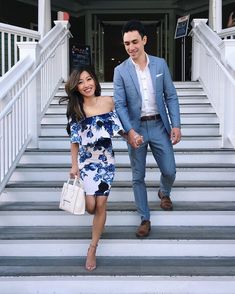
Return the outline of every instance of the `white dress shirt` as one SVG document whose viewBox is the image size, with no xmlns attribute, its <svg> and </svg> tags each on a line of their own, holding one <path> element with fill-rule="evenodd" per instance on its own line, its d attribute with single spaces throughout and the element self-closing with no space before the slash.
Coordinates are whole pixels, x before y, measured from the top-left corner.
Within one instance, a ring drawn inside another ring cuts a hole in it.
<svg viewBox="0 0 235 294">
<path fill-rule="evenodd" d="M 131 59 L 135 67 L 135 68 L 137 75 L 140 88 L 140 92 L 142 97 L 142 102 L 141 117 L 144 116 L 148 116 L 158 114 L 158 111 L 156 101 L 156 97 L 152 82 L 150 71 L 148 66 L 149 64 L 149 59 L 147 54 L 146 53 L 147 62 L 146 66 L 143 71 L 140 68 L 138 64 L 137 64 Z"/>
</svg>

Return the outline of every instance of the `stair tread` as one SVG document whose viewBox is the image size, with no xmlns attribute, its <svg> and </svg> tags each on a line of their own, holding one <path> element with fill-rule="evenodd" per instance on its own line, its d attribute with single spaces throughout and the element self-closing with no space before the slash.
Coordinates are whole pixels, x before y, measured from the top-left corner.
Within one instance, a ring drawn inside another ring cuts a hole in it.
<svg viewBox="0 0 235 294">
<path fill-rule="evenodd" d="M 169 257 L 165 258 L 157 257 L 101 257 L 97 256 L 97 269 L 92 272 L 86 271 L 84 267 L 85 261 L 85 257 L 56 257 L 42 257 L 38 258 L 30 257 L 3 257 L 0 261 L 0 276 L 57 276 L 88 276 L 92 275 L 97 276 L 164 276 L 235 276 L 235 258 L 217 257 L 204 258 L 200 257 L 175 257 L 173 258 Z"/>
<path fill-rule="evenodd" d="M 209 117 L 213 116 L 211 117 L 217 117 L 216 113 L 214 112 L 207 112 L 209 113 L 201 112 L 195 112 L 191 113 L 182 113 L 181 116 L 186 116 L 187 118 L 187 116 L 191 118 L 195 116 L 201 115 L 206 117 L 210 116 Z M 55 117 L 59 116 L 64 118 L 65 116 L 66 118 L 66 114 L 64 113 L 45 113 L 45 116 L 43 117 L 51 117 L 49 116 Z"/>
<path fill-rule="evenodd" d="M 204 122 L 206 123 L 200 122 L 202 123 L 195 122 L 191 122 L 189 123 L 181 123 L 181 128 L 188 126 L 190 127 L 191 126 L 199 126 L 197 127 L 204 126 L 202 127 L 207 126 L 211 126 L 215 127 L 214 126 L 218 127 L 219 125 L 219 123 L 217 122 Z M 59 128 L 64 127 L 62 128 L 66 129 L 66 124 L 63 122 L 54 123 L 50 123 L 46 122 L 48 123 L 41 123 L 41 127 L 44 128 L 51 127 L 55 128 Z"/>
<path fill-rule="evenodd" d="M 219 202 L 220 201 L 213 202 L 205 201 L 201 202 L 183 201 L 174 201 L 174 211 L 235 211 L 235 201 L 231 201 Z M 59 206 L 59 202 L 52 201 L 48 202 L 40 202 L 0 202 L 0 211 L 56 211 L 60 211 Z M 130 202 L 124 201 L 126 202 L 107 202 L 107 211 L 136 211 L 136 207 L 134 201 Z M 150 201 L 149 206 L 152 211 L 162 211 L 160 207 L 160 201 L 156 196 L 157 201 Z M 59 199 L 59 192 L 58 197 Z"/>
<path fill-rule="evenodd" d="M 64 182 L 60 181 L 53 181 L 47 180 L 49 181 L 34 181 L 14 182 L 10 182 L 9 181 L 5 188 L 57 188 L 61 189 L 63 185 Z M 235 187 L 235 181 L 231 180 L 232 181 L 203 181 L 199 180 L 201 181 L 177 181 L 174 183 L 174 187 L 199 187 L 197 188 L 206 187 Z M 112 187 L 118 187 L 122 188 L 126 187 L 129 188 L 133 186 L 131 181 L 117 181 L 119 182 L 114 181 L 112 185 Z M 159 186 L 159 181 L 146 181 L 146 185 L 149 189 L 151 187 L 158 188 Z"/>
<path fill-rule="evenodd" d="M 184 135 L 183 133 L 182 138 L 182 139 L 187 138 L 185 139 L 189 138 L 200 139 L 204 139 L 213 138 L 211 139 L 221 138 L 221 135 L 207 135 L 209 134 L 202 135 L 204 134 L 200 135 Z M 68 140 L 69 138 L 69 136 L 67 135 L 43 135 L 39 136 L 39 139 L 64 139 Z M 116 138 L 118 139 L 124 142 L 125 141 L 121 138 Z"/>
<path fill-rule="evenodd" d="M 200 106 L 204 107 L 205 106 L 210 106 L 212 110 L 214 108 L 211 105 L 211 104 L 208 99 L 207 99 L 205 95 L 200 95 L 200 97 L 203 96 L 205 96 L 206 99 L 204 99 L 208 101 L 198 102 L 191 103 L 187 102 L 186 102 L 182 100 L 181 102 L 180 100 L 180 105 L 184 106 L 186 105 L 194 107 L 195 106 Z M 67 106 L 67 105 L 66 101 L 65 103 L 60 103 L 62 104 L 56 103 L 58 104 L 53 103 L 49 105 L 49 108 L 61 108 L 63 105 L 63 107 Z M 197 95 L 192 95 L 195 96 Z M 59 99 L 54 99 L 57 100 Z M 203 97 L 201 97 L 203 98 L 205 97 Z M 185 99 L 185 96 L 184 97 Z"/>
<path fill-rule="evenodd" d="M 0 240 L 73 240 L 91 240 L 91 226 L 23 226 L 10 226 L 6 227 L 0 226 Z M 152 226 L 150 235 L 143 240 L 141 239 L 142 242 L 148 242 L 148 240 L 221 240 L 227 240 L 235 241 L 235 226 L 228 227 L 220 226 L 163 226 L 165 227 L 157 226 Z M 140 241 L 140 239 L 136 238 L 135 234 L 137 226 L 106 226 L 101 238 L 103 240 L 120 240 L 124 241 L 133 240 Z"/>
<path fill-rule="evenodd" d="M 206 163 L 176 163 L 176 166 L 178 169 L 183 168 L 197 169 L 198 168 L 210 168 L 214 169 L 215 168 L 219 169 L 228 168 L 235 168 L 235 163 L 210 163 L 204 162 Z M 57 168 L 55 169 L 62 168 L 71 168 L 71 163 L 21 163 L 17 165 L 16 169 L 23 168 L 44 168 L 42 169 L 51 168 Z M 116 163 L 116 168 L 130 169 L 130 163 Z M 154 163 L 146 163 L 146 168 L 157 168 L 157 163 L 153 162 Z"/>
<path fill-rule="evenodd" d="M 193 153 L 199 154 L 204 153 L 210 153 L 208 154 L 215 153 L 234 153 L 235 155 L 235 150 L 231 148 L 222 149 L 222 148 L 179 148 L 173 151 L 177 154 L 180 153 L 186 153 L 184 154 Z M 43 153 L 47 152 L 51 154 L 52 153 L 56 154 L 65 152 L 70 154 L 70 149 L 68 148 L 61 149 L 55 150 L 47 148 L 37 148 L 33 149 L 27 149 L 26 148 L 25 153 Z M 127 150 L 128 149 L 115 148 L 115 153 L 119 152 L 120 153 L 125 153 L 128 157 Z M 149 149 L 148 152 L 148 153 L 152 153 Z"/>
</svg>

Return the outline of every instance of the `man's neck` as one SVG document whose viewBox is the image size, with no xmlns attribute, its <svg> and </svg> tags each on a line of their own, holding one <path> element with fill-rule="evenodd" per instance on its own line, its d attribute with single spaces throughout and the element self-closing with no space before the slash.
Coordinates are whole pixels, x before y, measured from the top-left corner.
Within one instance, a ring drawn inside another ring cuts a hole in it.
<svg viewBox="0 0 235 294">
<path fill-rule="evenodd" d="M 139 57 L 139 58 L 135 60 L 133 60 L 139 67 L 141 70 L 144 70 L 145 66 L 146 68 L 147 60 L 146 54 L 145 52 L 140 56 Z"/>
</svg>

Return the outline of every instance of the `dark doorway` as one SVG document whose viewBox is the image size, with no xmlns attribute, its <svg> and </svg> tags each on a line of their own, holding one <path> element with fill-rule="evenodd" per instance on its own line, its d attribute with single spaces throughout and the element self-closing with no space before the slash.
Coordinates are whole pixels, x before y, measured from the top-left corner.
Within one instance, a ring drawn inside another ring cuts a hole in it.
<svg viewBox="0 0 235 294">
<path fill-rule="evenodd" d="M 110 82 L 113 80 L 113 76 L 114 68 L 128 57 L 128 55 L 125 50 L 122 41 L 122 37 L 121 33 L 122 25 L 104 24 L 104 77 L 105 81 Z M 145 24 L 148 39 L 147 43 L 145 47 L 146 52 L 151 55 L 157 55 L 157 44 L 156 31 L 157 24 L 155 23 L 153 24 Z"/>
</svg>

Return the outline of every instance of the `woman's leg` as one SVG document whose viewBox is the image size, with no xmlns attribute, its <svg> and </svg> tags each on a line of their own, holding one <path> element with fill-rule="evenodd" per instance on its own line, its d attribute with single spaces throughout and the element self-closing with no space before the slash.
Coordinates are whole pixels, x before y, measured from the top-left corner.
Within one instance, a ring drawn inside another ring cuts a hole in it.
<svg viewBox="0 0 235 294">
<path fill-rule="evenodd" d="M 92 240 L 90 245 L 88 249 L 86 264 L 86 269 L 90 271 L 94 270 L 96 267 L 96 249 L 102 233 L 103 231 L 106 219 L 106 210 L 107 196 L 86 196 L 87 198 L 87 211 L 90 213 L 94 214 L 92 232 Z"/>
</svg>

